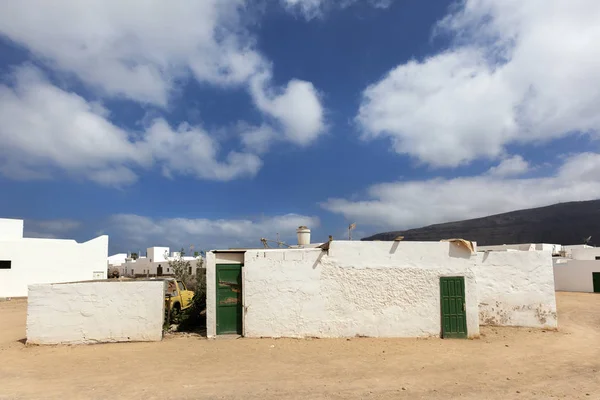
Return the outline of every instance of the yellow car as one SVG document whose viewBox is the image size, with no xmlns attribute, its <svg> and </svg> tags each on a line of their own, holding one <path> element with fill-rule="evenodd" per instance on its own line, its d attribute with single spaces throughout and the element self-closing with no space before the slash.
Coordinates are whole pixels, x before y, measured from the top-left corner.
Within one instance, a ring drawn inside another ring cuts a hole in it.
<svg viewBox="0 0 600 400">
<path fill-rule="evenodd" d="M 182 281 L 171 278 L 164 278 L 167 284 L 165 299 L 165 306 L 167 310 L 170 303 L 171 315 L 178 315 L 181 311 L 190 307 L 193 302 L 194 292 L 187 289 L 185 285 Z"/>
</svg>

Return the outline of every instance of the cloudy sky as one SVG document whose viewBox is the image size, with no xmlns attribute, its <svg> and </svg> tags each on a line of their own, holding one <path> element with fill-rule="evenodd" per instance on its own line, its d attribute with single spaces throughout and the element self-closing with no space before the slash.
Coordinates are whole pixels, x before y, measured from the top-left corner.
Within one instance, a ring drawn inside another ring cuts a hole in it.
<svg viewBox="0 0 600 400">
<path fill-rule="evenodd" d="M 315 240 L 343 236 L 349 223 L 357 222 L 357 236 L 567 201 L 600 198 L 600 23 L 599 0 L 466 0 L 462 1 L 366 0 L 86 0 L 25 0 L 0 2 L 0 217 L 25 218 L 27 235 L 87 240 L 102 232 L 111 236 L 111 252 L 136 250 L 155 245 L 203 248 L 260 245 L 260 237 L 293 239 L 295 226 L 310 225 Z"/>
</svg>

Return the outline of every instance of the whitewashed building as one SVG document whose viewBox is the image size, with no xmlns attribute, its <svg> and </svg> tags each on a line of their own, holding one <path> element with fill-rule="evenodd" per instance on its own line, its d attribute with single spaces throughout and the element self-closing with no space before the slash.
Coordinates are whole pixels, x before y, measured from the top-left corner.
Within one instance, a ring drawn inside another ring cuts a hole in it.
<svg viewBox="0 0 600 400">
<path fill-rule="evenodd" d="M 133 259 L 127 255 L 122 262 L 119 254 L 109 257 L 108 264 L 108 268 L 118 268 L 120 276 L 157 276 L 172 275 L 173 273 L 169 264 L 169 261 L 179 260 L 180 256 L 180 252 L 170 252 L 169 247 L 151 247 L 147 248 L 146 255 Z M 193 274 L 196 268 L 197 257 L 184 256 L 182 260 L 190 262 L 190 269 L 189 274 Z"/>
<path fill-rule="evenodd" d="M 551 253 L 547 251 L 499 251 L 475 252 L 454 242 L 379 242 L 333 241 L 317 248 L 309 246 L 287 249 L 218 250 L 207 253 L 207 333 L 209 337 L 224 334 L 238 334 L 248 337 L 350 337 L 359 336 L 382 337 L 479 337 L 479 324 L 553 328 L 557 327 L 556 308 Z"/>
<path fill-rule="evenodd" d="M 27 296 L 28 285 L 35 284 L 80 281 L 106 278 L 106 264 L 108 249 L 108 236 L 104 235 L 83 243 L 78 243 L 74 240 L 23 238 L 23 220 L 13 219 L 0 219 L 0 297 L 14 297 Z"/>
<path fill-rule="evenodd" d="M 567 257 L 555 258 L 554 263 L 555 289 L 560 291 L 600 293 L 600 248 L 584 245 L 577 246 L 564 246 L 568 248 Z"/>
</svg>

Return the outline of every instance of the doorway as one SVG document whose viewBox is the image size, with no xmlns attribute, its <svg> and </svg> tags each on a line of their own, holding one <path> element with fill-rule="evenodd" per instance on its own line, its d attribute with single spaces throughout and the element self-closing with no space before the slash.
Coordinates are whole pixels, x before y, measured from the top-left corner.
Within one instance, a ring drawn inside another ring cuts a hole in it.
<svg viewBox="0 0 600 400">
<path fill-rule="evenodd" d="M 440 283 L 441 305 L 441 312 L 442 338 L 467 338 L 467 336 L 465 290 L 464 277 L 440 277 Z"/>
<path fill-rule="evenodd" d="M 593 292 L 596 293 L 600 293 L 600 272 L 594 272 L 592 273 L 593 285 Z"/>
<path fill-rule="evenodd" d="M 242 264 L 216 264 L 216 334 L 242 334 L 242 282 L 241 278 Z"/>
</svg>

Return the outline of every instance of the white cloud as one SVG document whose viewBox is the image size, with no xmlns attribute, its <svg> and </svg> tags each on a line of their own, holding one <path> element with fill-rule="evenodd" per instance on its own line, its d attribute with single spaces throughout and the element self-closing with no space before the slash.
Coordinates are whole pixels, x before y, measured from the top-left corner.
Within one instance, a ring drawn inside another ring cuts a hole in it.
<svg viewBox="0 0 600 400">
<path fill-rule="evenodd" d="M 295 244 L 296 230 L 298 226 L 305 225 L 316 228 L 319 224 L 319 219 L 315 217 L 293 214 L 253 219 L 220 219 L 216 220 L 204 219 L 173 218 L 157 219 L 131 214 L 119 214 L 111 217 L 109 221 L 109 228 L 105 230 L 112 238 L 123 246 L 138 247 L 142 249 L 147 247 L 163 245 L 188 248 L 192 244 L 196 250 L 206 250 L 216 248 L 245 247 L 262 247 L 260 240 L 263 236 L 274 240 L 279 232 L 281 239 L 290 244 Z"/>
<path fill-rule="evenodd" d="M 525 160 L 520 155 L 516 155 L 509 158 L 503 160 L 496 166 L 489 169 L 488 174 L 495 176 L 501 177 L 516 176 L 521 175 L 529 171 L 530 167 L 529 163 Z"/>
<path fill-rule="evenodd" d="M 286 140 L 301 146 L 305 146 L 311 143 L 325 131 L 324 112 L 317 92 L 312 83 L 299 80 L 291 80 L 283 90 L 277 91 L 264 85 L 270 79 L 264 75 L 253 78 L 251 86 L 251 92 L 257 108 L 267 115 L 277 120 L 283 129 Z"/>
<path fill-rule="evenodd" d="M 531 207 L 549 205 L 560 202 L 590 200 L 600 198 L 600 154 L 584 153 L 566 159 L 563 165 L 552 176 L 540 178 L 505 178 L 501 176 L 487 175 L 446 179 L 432 179 L 424 181 L 412 181 L 385 183 L 373 185 L 368 190 L 368 199 L 360 201 L 352 201 L 344 199 L 330 199 L 321 205 L 327 210 L 344 215 L 348 220 L 356 221 L 360 224 L 385 229 L 407 229 L 431 224 L 479 217 Z"/>
<path fill-rule="evenodd" d="M 64 91 L 45 80 L 38 70 L 27 67 L 16 69 L 13 86 L 0 85 L 0 142 L 0 173 L 12 179 L 35 179 L 49 176 L 48 167 L 53 168 L 106 185 L 122 185 L 134 182 L 137 178 L 136 170 L 159 165 L 165 173 L 175 172 L 207 179 L 227 180 L 256 174 L 261 165 L 260 159 L 254 154 L 230 152 L 223 161 L 219 161 L 219 145 L 203 128 L 183 124 L 175 131 L 162 119 L 156 119 L 142 132 L 128 132 L 107 121 L 107 111 L 97 103 L 91 103 L 76 94 Z"/>
<path fill-rule="evenodd" d="M 184 1 L 169 3 L 153 0 L 134 0 L 125 2 L 114 0 L 59 0 L 50 2 L 43 0 L 24 0 L 12 4 L 0 2 L 0 32 L 14 41 L 27 47 L 36 55 L 57 68 L 74 73 L 82 80 L 112 95 L 121 95 L 135 100 L 165 105 L 174 79 L 191 71 L 198 80 L 218 84 L 242 84 L 264 62 L 259 54 L 252 48 L 253 44 L 248 35 L 238 34 L 245 31 L 239 15 L 246 2 L 242 0 L 222 1 L 218 0 Z"/>
<path fill-rule="evenodd" d="M 307 20 L 323 16 L 324 12 L 329 9 L 335 7 L 345 8 L 360 1 L 358 0 L 280 0 L 280 2 L 288 11 L 301 13 Z M 360 0 L 366 2 L 370 5 L 377 8 L 386 8 L 390 6 L 394 0 Z"/>
<path fill-rule="evenodd" d="M 173 4 L 155 0 L 133 0 L 125 3 L 117 0 L 59 0 L 51 2 L 40 0 L 23 0 L 14 4 L 0 3 L 0 34 L 27 48 L 50 69 L 75 75 L 100 97 L 124 97 L 138 102 L 167 107 L 177 85 L 191 74 L 197 81 L 215 86 L 237 86 L 249 90 L 253 102 L 268 121 L 262 122 L 263 134 L 243 142 L 251 153 L 228 152 L 223 163 L 216 161 L 219 145 L 207 131 L 182 123 L 175 131 L 162 120 L 150 125 L 145 138 L 133 140 L 130 134 L 110 123 L 110 113 L 101 106 L 48 84 L 21 83 L 21 95 L 3 86 L 3 93 L 18 111 L 18 119 L 1 128 L 4 134 L 11 136 L 12 147 L 23 155 L 20 159 L 10 156 L 0 164 L 0 172 L 18 179 L 39 179 L 51 176 L 40 167 L 45 163 L 67 170 L 75 170 L 93 180 L 105 184 L 125 184 L 137 180 L 132 166 L 160 163 L 166 176 L 174 172 L 193 174 L 200 178 L 226 180 L 255 174 L 263 162 L 253 153 L 266 151 L 269 147 L 264 132 L 271 131 L 269 137 L 304 146 L 312 142 L 325 130 L 323 105 L 312 83 L 293 79 L 283 88 L 275 87 L 272 81 L 271 63 L 257 50 L 255 38 L 247 29 L 252 2 L 244 0 L 223 1 L 219 0 L 179 1 Z M 31 140 L 39 137 L 51 146 L 36 149 Z M 37 87 L 44 87 L 45 95 L 38 100 L 34 94 Z M 4 109 L 2 122 L 7 121 L 10 111 Z M 46 117 L 51 124 L 40 126 Z M 52 104 L 52 98 L 57 98 L 58 104 Z"/>
<path fill-rule="evenodd" d="M 365 89 L 357 119 L 365 139 L 384 137 L 390 138 L 397 152 L 411 155 L 433 166 L 456 166 L 480 158 L 495 158 L 503 155 L 507 143 L 544 141 L 578 132 L 597 134 L 600 129 L 600 114 L 594 110 L 600 99 L 600 92 L 590 83 L 600 81 L 600 54 L 596 49 L 600 36 L 600 2 L 585 0 L 540 0 L 522 1 L 466 0 L 437 26 L 439 31 L 454 36 L 457 44 L 450 49 L 421 61 L 411 61 L 393 68 L 383 79 Z"/>
<path fill-rule="evenodd" d="M 249 150 L 258 153 L 265 153 L 270 147 L 273 141 L 275 141 L 278 137 L 276 132 L 271 126 L 264 124 L 260 126 L 253 126 L 243 123 L 238 125 L 237 129 L 239 130 L 243 145 Z"/>
</svg>

